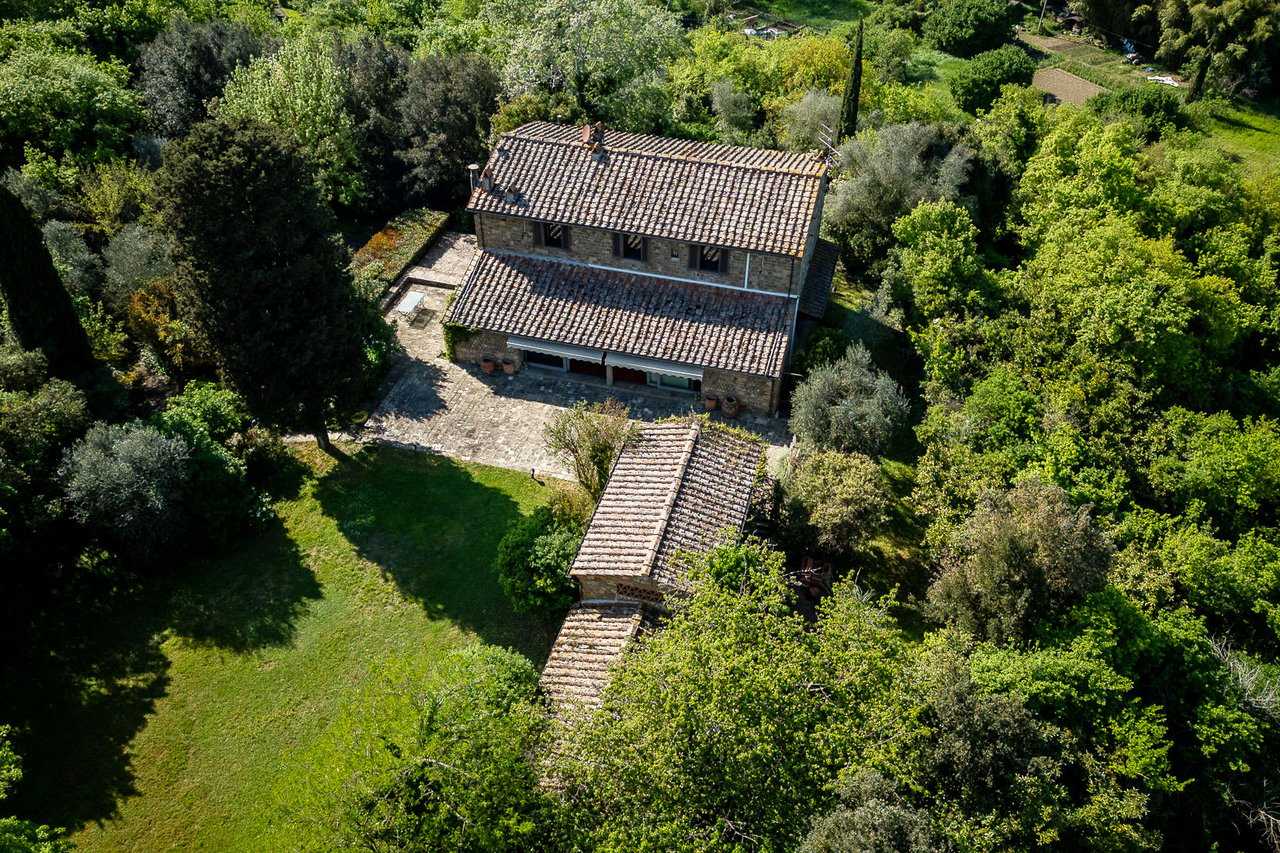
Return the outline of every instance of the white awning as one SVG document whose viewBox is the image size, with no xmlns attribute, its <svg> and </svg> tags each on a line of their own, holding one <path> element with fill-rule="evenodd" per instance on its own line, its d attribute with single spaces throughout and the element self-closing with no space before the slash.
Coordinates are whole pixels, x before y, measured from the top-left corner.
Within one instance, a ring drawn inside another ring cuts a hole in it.
<svg viewBox="0 0 1280 853">
<path fill-rule="evenodd" d="M 700 380 L 703 378 L 703 372 L 700 368 L 669 362 L 642 358 L 616 353 L 607 353 L 604 364 L 637 369 L 662 375 L 668 375 Z"/>
<path fill-rule="evenodd" d="M 514 336 L 509 336 L 508 345 L 513 348 L 554 356 L 590 362 L 599 364 L 603 362 L 606 354 L 602 351 L 533 339 Z"/>
</svg>

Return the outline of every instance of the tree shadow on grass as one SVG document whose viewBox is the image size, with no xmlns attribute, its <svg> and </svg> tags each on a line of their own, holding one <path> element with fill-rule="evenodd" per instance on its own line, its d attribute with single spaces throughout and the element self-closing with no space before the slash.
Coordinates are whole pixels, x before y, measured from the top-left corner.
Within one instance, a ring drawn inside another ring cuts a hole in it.
<svg viewBox="0 0 1280 853">
<path fill-rule="evenodd" d="M 502 489 L 480 482 L 473 471 L 450 458 L 367 444 L 359 452 L 342 462 L 321 480 L 313 493 L 362 557 L 378 565 L 385 576 L 393 580 L 403 595 L 419 604 L 431 618 L 448 620 L 479 635 L 485 642 L 515 649 L 540 665 L 548 654 L 558 623 L 515 614 L 499 583 L 493 565 L 498 543 L 511 522 L 522 515 L 518 503 Z"/>
<path fill-rule="evenodd" d="M 278 521 L 268 529 L 242 541 L 206 562 L 174 567 L 172 576 L 121 580 L 121 575 L 85 576 L 69 581 L 62 600 L 50 605 L 43 623 L 33 631 L 22 655 L 14 655 L 5 668 L 0 721 L 16 725 L 15 745 L 24 757 L 25 776 L 5 806 L 24 818 L 73 829 L 115 816 L 120 801 L 137 793 L 128 749 L 169 687 L 169 660 L 161 645 L 168 634 L 237 652 L 291 642 L 295 620 L 321 590 Z"/>
</svg>

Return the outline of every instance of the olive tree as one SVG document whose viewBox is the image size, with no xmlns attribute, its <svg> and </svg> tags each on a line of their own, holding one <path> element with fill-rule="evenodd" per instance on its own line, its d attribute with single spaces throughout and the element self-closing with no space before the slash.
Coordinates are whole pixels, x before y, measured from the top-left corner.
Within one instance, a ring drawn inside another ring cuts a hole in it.
<svg viewBox="0 0 1280 853">
<path fill-rule="evenodd" d="M 868 349 L 856 343 L 837 362 L 814 369 L 806 380 L 796 388 L 792 402 L 791 429 L 802 441 L 820 448 L 867 453 L 876 453 L 907 418 L 908 402 L 900 387 L 884 372 L 874 368 Z"/>
</svg>

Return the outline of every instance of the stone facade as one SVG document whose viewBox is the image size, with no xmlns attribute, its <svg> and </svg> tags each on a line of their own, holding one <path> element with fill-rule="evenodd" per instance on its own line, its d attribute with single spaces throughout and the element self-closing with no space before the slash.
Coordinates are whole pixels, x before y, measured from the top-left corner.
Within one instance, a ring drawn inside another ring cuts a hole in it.
<svg viewBox="0 0 1280 853">
<path fill-rule="evenodd" d="M 702 395 L 707 396 L 716 396 L 722 400 L 727 396 L 736 397 L 745 411 L 768 415 L 776 412 L 780 404 L 780 390 L 781 381 L 767 377 L 712 370 L 708 369 L 703 372 Z"/>
<path fill-rule="evenodd" d="M 649 577 L 606 575 L 585 575 L 577 577 L 581 601 L 617 601 L 622 600 L 661 603 L 665 600 L 664 592 L 656 581 Z"/>
<path fill-rule="evenodd" d="M 694 280 L 736 288 L 747 287 L 751 289 L 784 294 L 798 294 L 803 278 L 804 263 L 799 259 L 759 253 L 749 253 L 730 250 L 727 271 L 722 273 L 690 269 L 688 262 L 689 244 L 651 239 L 648 246 L 648 261 L 636 261 L 613 256 L 613 232 L 578 227 L 569 229 L 569 248 L 563 250 L 535 244 L 535 222 L 490 214 L 476 214 L 476 229 L 480 247 L 531 254 L 586 263 L 649 275 Z"/>
<path fill-rule="evenodd" d="M 500 362 L 505 358 L 512 358 L 519 368 L 523 366 L 523 352 L 508 346 L 507 335 L 480 331 L 472 334 L 464 340 L 457 342 L 455 346 L 455 359 L 462 362 L 479 363 L 484 356 L 491 356 Z"/>
</svg>

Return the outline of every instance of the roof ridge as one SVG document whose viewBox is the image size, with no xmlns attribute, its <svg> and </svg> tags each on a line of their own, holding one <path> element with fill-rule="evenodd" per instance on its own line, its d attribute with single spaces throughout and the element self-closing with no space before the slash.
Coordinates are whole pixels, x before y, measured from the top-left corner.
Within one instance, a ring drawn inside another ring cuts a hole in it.
<svg viewBox="0 0 1280 853">
<path fill-rule="evenodd" d="M 602 149 L 607 153 L 617 152 L 622 154 L 663 160 L 721 166 L 763 172 L 816 178 L 821 176 L 821 160 L 816 161 L 813 169 L 788 168 L 739 162 L 729 159 L 710 157 L 698 157 L 604 144 Z M 529 142 L 536 142 L 565 147 L 585 147 L 581 141 L 572 139 L 561 139 L 545 136 L 520 134 L 518 128 L 500 135 L 500 139 L 504 137 L 513 137 Z M 764 152 L 785 156 L 792 153 L 766 148 L 752 148 L 748 146 L 724 146 Z M 722 145 L 722 143 L 709 143 L 696 140 L 678 140 L 698 145 Z M 654 137 L 661 139 L 677 139 L 673 137 Z M 645 134 L 630 134 L 637 137 Z"/>
<path fill-rule="evenodd" d="M 658 553 L 670 522 L 671 512 L 683 485 L 688 465 L 701 434 L 702 421 L 695 418 L 687 428 L 687 432 L 673 480 L 663 505 L 659 523 L 649 546 L 646 551 L 647 557 L 648 574 L 652 576 L 655 569 Z"/>
</svg>

